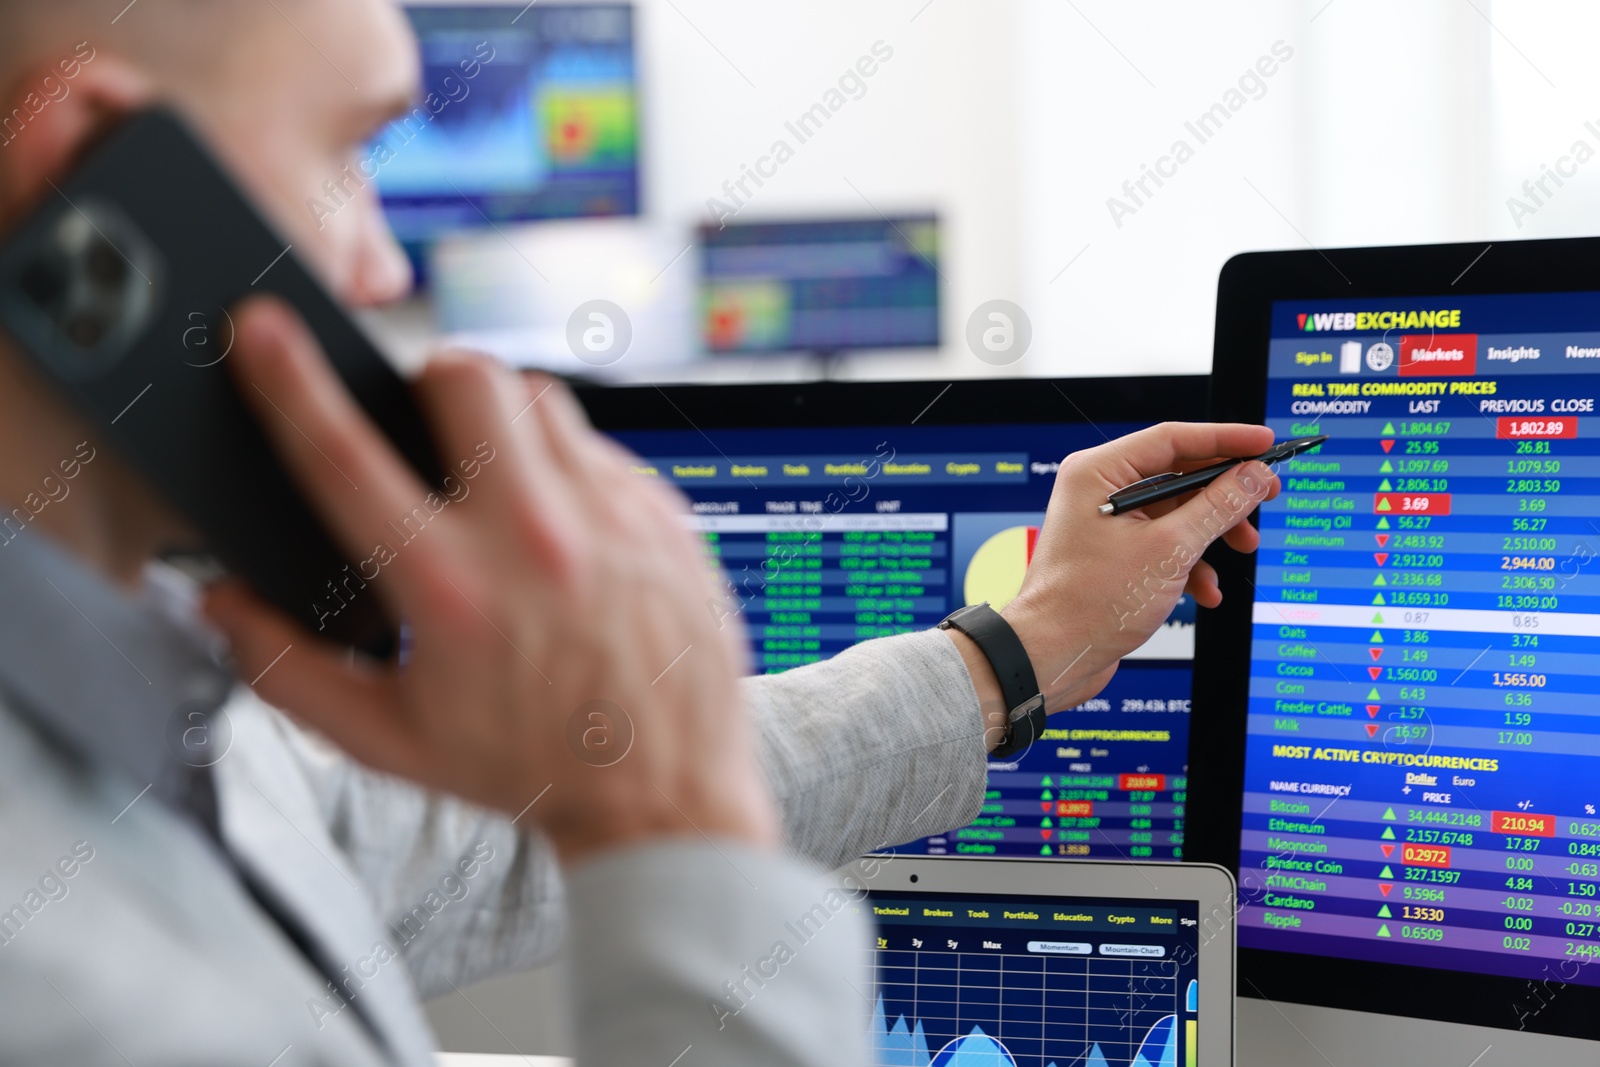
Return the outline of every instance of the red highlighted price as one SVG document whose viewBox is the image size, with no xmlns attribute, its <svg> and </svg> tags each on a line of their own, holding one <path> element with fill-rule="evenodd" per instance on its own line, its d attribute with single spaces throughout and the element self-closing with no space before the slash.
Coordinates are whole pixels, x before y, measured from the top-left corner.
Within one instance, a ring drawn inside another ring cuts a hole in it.
<svg viewBox="0 0 1600 1067">
<path fill-rule="evenodd" d="M 1576 418 L 1531 419 L 1515 417 L 1499 417 L 1497 421 L 1497 439 L 1571 439 L 1577 436 L 1578 422 Z"/>
<path fill-rule="evenodd" d="M 1374 514 L 1406 514 L 1449 515 L 1451 511 L 1451 493 L 1435 494 L 1382 493 L 1375 494 L 1373 510 Z"/>
<path fill-rule="evenodd" d="M 1450 846 L 1405 844 L 1402 850 L 1402 863 L 1406 865 L 1448 869 L 1450 865 Z"/>
<path fill-rule="evenodd" d="M 1136 791 L 1163 791 L 1167 788 L 1164 774 L 1121 774 L 1119 788 L 1123 790 Z"/>
<path fill-rule="evenodd" d="M 1093 801 L 1058 801 L 1056 807 L 1056 814 L 1061 817 L 1091 817 L 1093 813 Z"/>
<path fill-rule="evenodd" d="M 1491 830 L 1496 833 L 1551 838 L 1555 836 L 1556 828 L 1556 819 L 1553 815 L 1518 812 L 1493 811 L 1491 817 Z"/>
</svg>

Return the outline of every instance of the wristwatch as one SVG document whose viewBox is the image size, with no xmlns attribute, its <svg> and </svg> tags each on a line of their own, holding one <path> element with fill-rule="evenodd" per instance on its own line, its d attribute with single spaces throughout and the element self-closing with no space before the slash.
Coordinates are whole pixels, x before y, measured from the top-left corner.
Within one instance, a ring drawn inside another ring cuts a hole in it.
<svg viewBox="0 0 1600 1067">
<path fill-rule="evenodd" d="M 1003 701 L 1008 709 L 1004 736 L 991 756 L 1008 757 L 1024 750 L 1042 735 L 1046 721 L 1045 701 L 1026 649 L 1010 624 L 986 602 L 964 607 L 953 612 L 938 624 L 939 629 L 954 629 L 966 635 L 975 643 L 991 665 L 999 682 Z"/>
</svg>

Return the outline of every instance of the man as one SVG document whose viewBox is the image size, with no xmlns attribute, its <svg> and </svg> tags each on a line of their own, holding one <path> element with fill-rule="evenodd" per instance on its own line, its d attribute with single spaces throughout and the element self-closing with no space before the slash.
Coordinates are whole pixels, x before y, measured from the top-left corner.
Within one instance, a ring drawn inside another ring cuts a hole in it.
<svg viewBox="0 0 1600 1067">
<path fill-rule="evenodd" d="M 706 604 L 722 597 L 672 493 L 631 476 L 621 452 L 592 431 L 567 393 L 462 354 L 434 361 L 416 385 L 446 461 L 478 461 L 471 493 L 389 561 L 372 587 L 412 630 L 405 668 L 356 660 L 297 628 L 235 583 L 209 590 L 203 612 L 228 637 L 237 686 L 187 585 L 150 560 L 193 539 L 183 523 L 34 375 L 9 338 L 0 337 L 0 499 L 28 518 L 0 546 L 0 1061 L 81 1064 L 427 1064 L 431 1046 L 418 998 L 548 959 L 567 937 L 581 1061 L 612 1064 L 848 1064 L 864 1060 L 860 919 L 833 908 L 819 867 L 966 821 L 976 810 L 1003 713 L 994 673 L 968 638 L 935 631 L 870 643 L 813 668 L 740 683 L 745 637 Z M 302 207 L 418 89 L 405 20 L 383 0 L 139 0 L 134 4 L 57 0 L 0 11 L 0 233 L 46 196 L 95 136 L 156 100 L 181 109 L 327 286 L 353 306 L 403 294 L 407 271 L 368 191 L 331 216 L 312 219 Z M 1217 535 L 1248 551 L 1257 537 L 1243 519 L 1276 485 L 1259 464 L 1226 477 L 1190 503 L 1108 521 L 1091 507 L 1110 489 L 1173 464 L 1263 451 L 1272 438 L 1262 427 L 1164 427 L 1071 457 L 1063 467 L 1023 593 L 1006 610 L 1056 711 L 1087 698 L 1163 620 L 1184 584 L 1206 605 L 1221 595 L 1199 554 Z M 408 512 L 427 492 L 360 416 L 291 312 L 263 300 L 240 307 L 232 368 L 292 473 L 352 555 L 367 553 L 386 517 Z M 613 766 L 594 767 L 570 741 L 598 700 L 633 723 L 632 747 Z"/>
</svg>

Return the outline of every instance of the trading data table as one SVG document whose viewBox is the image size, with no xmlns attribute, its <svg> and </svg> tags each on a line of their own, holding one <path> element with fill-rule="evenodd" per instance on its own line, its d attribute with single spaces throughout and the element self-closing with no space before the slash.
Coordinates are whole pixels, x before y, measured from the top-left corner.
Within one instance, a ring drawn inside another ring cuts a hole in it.
<svg viewBox="0 0 1600 1067">
<path fill-rule="evenodd" d="M 1242 945 L 1600 984 L 1600 899 L 1600 602 L 1600 343 L 1594 335 L 1533 327 L 1570 322 L 1570 298 L 1482 297 L 1420 305 L 1394 327 L 1355 329 L 1354 316 L 1300 314 L 1272 341 L 1268 419 L 1280 438 L 1325 432 L 1329 443 L 1282 466 L 1283 493 L 1262 509 L 1262 548 L 1257 572 L 1241 871 Z"/>
<path fill-rule="evenodd" d="M 949 516 L 941 513 L 811 515 L 775 514 L 696 515 L 692 520 L 726 573 L 737 577 L 755 576 L 740 606 L 751 636 L 758 669 L 769 673 L 823 660 L 860 641 L 930 628 L 945 616 L 950 598 Z"/>
</svg>

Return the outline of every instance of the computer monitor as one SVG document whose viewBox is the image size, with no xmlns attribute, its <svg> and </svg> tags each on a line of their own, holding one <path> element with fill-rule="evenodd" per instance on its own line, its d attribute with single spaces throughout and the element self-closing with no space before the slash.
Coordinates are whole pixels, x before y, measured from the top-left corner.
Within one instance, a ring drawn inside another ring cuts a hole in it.
<svg viewBox="0 0 1600 1067">
<path fill-rule="evenodd" d="M 699 235 L 701 274 L 700 318 L 703 347 L 712 354 L 808 353 L 828 358 L 850 350 L 938 346 L 940 342 L 940 289 L 938 224 L 933 215 L 726 224 L 702 227 Z"/>
<path fill-rule="evenodd" d="M 1212 416 L 1268 423 L 1281 438 L 1321 432 L 1329 442 L 1281 468 L 1282 495 L 1261 508 L 1258 557 L 1219 559 L 1225 602 L 1198 631 L 1195 711 L 1210 727 L 1196 734 L 1193 798 L 1195 855 L 1237 870 L 1242 995 L 1595 1040 L 1600 1030 L 1600 658 L 1600 240 L 1249 254 L 1230 261 L 1220 279 Z M 1499 1051 L 1516 1039 L 1490 1035 Z"/>
<path fill-rule="evenodd" d="M 679 486 L 693 502 L 693 521 L 737 587 L 752 590 L 743 611 L 758 672 L 778 672 L 824 659 L 865 639 L 930 628 L 956 607 L 985 599 L 1001 607 L 1018 591 L 1061 457 L 1161 420 L 1198 418 L 1203 408 L 1204 378 L 1035 380 L 586 389 L 581 394 L 596 423 L 642 457 L 647 474 Z M 1154 640 L 1126 660 L 1104 692 L 1072 713 L 1054 717 L 1041 741 L 1016 760 L 990 762 L 988 796 L 974 824 L 904 845 L 899 852 L 939 855 L 1168 860 L 1185 859 L 1192 604 L 1187 600 Z M 777 553 L 799 543 L 792 564 Z"/>
<path fill-rule="evenodd" d="M 484 5 L 431 4 L 406 7 L 420 44 L 422 99 L 411 111 L 382 129 L 359 164 L 363 177 L 375 178 L 391 227 L 421 266 L 427 245 L 443 233 L 529 220 L 637 214 L 639 209 L 638 126 L 632 6 L 628 4 Z"/>
</svg>

